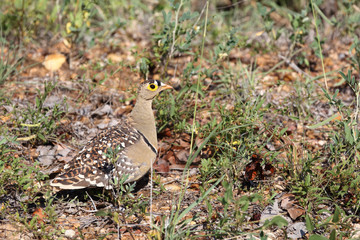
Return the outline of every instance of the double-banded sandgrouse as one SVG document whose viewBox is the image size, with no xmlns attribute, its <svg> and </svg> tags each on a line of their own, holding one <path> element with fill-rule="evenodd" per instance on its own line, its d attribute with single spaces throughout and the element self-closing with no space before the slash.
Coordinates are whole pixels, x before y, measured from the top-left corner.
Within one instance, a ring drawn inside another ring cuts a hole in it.
<svg viewBox="0 0 360 240">
<path fill-rule="evenodd" d="M 64 189 L 80 189 L 90 187 L 104 187 L 111 190 L 117 182 L 126 175 L 126 182 L 130 182 L 138 180 L 146 174 L 155 160 L 157 155 L 157 134 L 154 115 L 152 108 L 153 99 L 163 90 L 168 89 L 172 89 L 172 87 L 157 80 L 147 80 L 139 85 L 138 94 L 135 105 L 129 116 L 121 123 L 115 126 L 102 131 L 89 141 L 75 157 L 65 165 L 62 172 L 50 182 L 50 185 Z"/>
</svg>

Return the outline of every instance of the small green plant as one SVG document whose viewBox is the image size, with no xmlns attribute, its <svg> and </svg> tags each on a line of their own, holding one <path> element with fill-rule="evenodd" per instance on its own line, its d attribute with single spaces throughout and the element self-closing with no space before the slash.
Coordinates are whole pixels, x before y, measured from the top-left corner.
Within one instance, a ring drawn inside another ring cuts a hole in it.
<svg viewBox="0 0 360 240">
<path fill-rule="evenodd" d="M 91 1 L 84 0 L 78 1 L 74 5 L 70 0 L 62 3 L 49 1 L 39 0 L 32 1 L 28 0 L 20 0 L 14 1 L 4 0 L 5 9 L 0 8 L 3 14 L 0 15 L 0 27 L 6 35 L 17 38 L 22 42 L 28 43 L 32 39 L 43 35 L 43 32 L 52 31 L 58 31 L 59 29 L 63 29 L 62 33 L 64 37 L 68 37 L 71 42 L 77 42 L 83 39 L 85 31 L 89 28 L 90 24 L 89 18 L 92 12 L 89 10 L 94 9 Z M 42 24 L 44 22 L 48 23 L 46 25 Z"/>
<path fill-rule="evenodd" d="M 233 109 L 229 111 L 224 107 L 220 107 L 219 111 L 221 115 L 221 122 L 216 125 L 221 129 L 218 136 L 212 140 L 210 147 L 217 150 L 212 158 L 216 158 L 218 160 L 204 159 L 202 161 L 202 166 L 200 169 L 204 180 L 219 174 L 226 174 L 228 180 L 232 179 L 236 181 L 240 178 L 238 171 L 235 169 L 243 169 L 247 162 L 247 156 L 251 156 L 253 152 L 261 150 L 267 142 L 260 133 L 262 131 L 256 123 L 262 122 L 262 118 L 264 113 L 265 108 L 263 108 L 264 100 L 262 97 L 258 97 L 255 101 L 251 102 L 243 100 L 238 100 Z M 262 129 L 265 126 L 261 126 Z"/>
<path fill-rule="evenodd" d="M 219 43 L 214 49 L 214 54 L 213 63 L 216 63 L 216 61 L 224 59 L 229 55 L 229 52 L 237 46 L 239 42 L 239 38 L 235 35 L 237 34 L 236 29 L 232 29 L 228 35 L 225 43 Z"/>
<path fill-rule="evenodd" d="M 18 69 L 22 63 L 22 59 L 19 55 L 19 51 L 14 48 L 9 47 L 9 45 L 5 39 L 2 35 L 2 31 L 0 31 L 0 87 L 7 80 L 8 80 L 13 76 L 18 73 Z"/>
<path fill-rule="evenodd" d="M 335 22 L 335 26 L 345 35 L 352 35 L 350 36 L 356 35 L 356 30 L 359 28 L 360 24 L 360 14 L 358 10 L 357 12 L 355 6 L 359 5 L 357 0 L 351 0 L 349 1 L 338 1 L 339 10 L 338 12 L 340 16 L 336 17 L 337 21 Z"/>
<path fill-rule="evenodd" d="M 304 9 L 299 13 L 288 14 L 289 20 L 290 18 L 291 26 L 293 31 L 290 37 L 290 38 L 293 43 L 302 44 L 304 43 L 304 37 L 306 37 L 310 28 L 309 27 L 311 23 L 310 19 L 308 16 L 308 9 Z"/>
<path fill-rule="evenodd" d="M 20 157 L 15 157 L 13 153 L 15 151 L 9 146 L 18 144 L 13 137 L 13 139 L 2 138 L 0 142 L 0 184 L 3 186 L 0 191 L 0 195 L 4 196 L 8 194 L 8 190 L 14 188 L 19 192 L 30 195 L 35 193 L 40 190 L 34 182 L 38 181 L 46 179 L 46 175 L 41 173 L 37 167 L 37 163 L 30 165 L 25 164 L 26 161 Z"/>
<path fill-rule="evenodd" d="M 291 51 L 295 51 L 297 50 L 304 44 L 305 38 L 309 33 L 310 26 L 311 22 L 310 18 L 308 16 L 308 9 L 306 8 L 299 13 L 289 13 L 288 16 L 290 20 L 292 29 L 292 34 L 291 32 L 290 39 L 292 43 L 291 50 Z M 308 67 L 310 66 L 310 64 L 308 60 L 308 57 L 304 51 L 300 51 L 295 57 L 296 60 L 300 65 Z M 318 45 L 314 45 L 315 48 Z"/>
<path fill-rule="evenodd" d="M 56 86 L 56 84 L 51 82 L 44 82 L 44 90 L 43 94 L 38 88 L 37 92 L 38 94 L 35 99 L 35 106 L 29 104 L 25 109 L 22 107 L 15 107 L 13 111 L 14 116 L 16 116 L 15 123 L 18 130 L 14 134 L 19 137 L 18 140 L 22 140 L 29 141 L 34 143 L 38 140 L 45 143 L 54 138 L 55 136 L 55 132 L 59 124 L 60 119 L 61 119 L 65 112 L 64 107 L 66 99 L 65 98 L 61 104 L 56 103 L 51 109 L 44 106 L 45 101 L 46 99 Z"/>
<path fill-rule="evenodd" d="M 37 194 L 42 191 L 40 182 L 45 180 L 48 176 L 42 173 L 37 163 L 28 163 L 24 158 L 16 156 L 15 151 L 11 146 L 18 144 L 14 139 L 1 138 L 0 142 L 0 180 L 1 188 L 0 192 L 1 212 L 0 210 L 1 216 L 5 216 L 9 219 L 24 223 L 29 229 L 33 229 L 35 235 L 39 234 L 38 229 L 39 228 L 34 226 L 37 225 L 37 220 L 33 219 L 28 223 L 27 213 L 29 215 L 28 206 L 31 205 L 36 205 L 38 200 Z M 17 199 L 17 206 L 14 206 L 14 203 L 13 199 Z M 43 233 L 45 232 L 43 224 Z"/>
<path fill-rule="evenodd" d="M 359 85 L 351 69 L 346 73 L 340 71 L 339 73 L 343 80 L 353 91 L 355 98 L 353 106 L 345 105 L 342 100 L 338 97 L 339 91 L 337 90 L 331 95 L 327 90 L 323 89 L 324 94 L 330 105 L 336 107 L 337 113 L 319 123 L 309 127 L 311 129 L 319 127 L 334 121 L 335 128 L 331 133 L 331 138 L 332 142 L 327 145 L 326 149 L 326 159 L 325 163 L 331 167 L 327 168 L 323 167 L 316 167 L 322 170 L 323 174 L 315 175 L 309 170 L 304 175 L 304 185 L 293 188 L 300 195 L 307 192 L 306 197 L 302 197 L 305 206 L 308 206 L 308 212 L 317 211 L 320 203 L 327 203 L 331 202 L 336 204 L 334 212 L 330 212 L 331 216 L 322 221 L 318 221 L 312 220 L 310 216 L 306 216 L 307 228 L 315 233 L 320 229 L 325 229 L 330 240 L 349 236 L 349 230 L 350 226 L 349 222 L 352 216 L 347 216 L 342 213 L 340 206 L 344 209 L 349 209 L 356 213 L 360 212 L 358 207 L 360 197 L 358 193 L 360 184 L 360 177 L 356 170 L 359 162 L 359 149 L 360 143 L 359 131 L 357 127 L 360 104 L 360 90 Z M 357 61 L 353 58 L 353 66 L 357 67 Z M 316 235 L 312 235 L 309 239 L 315 239 Z M 315 190 L 316 194 L 308 194 Z M 342 226 L 341 230 L 338 226 Z M 314 169 L 314 167 L 308 169 Z"/>
<path fill-rule="evenodd" d="M 333 138 L 336 145 L 332 145 L 331 148 L 337 148 L 330 152 L 337 153 L 329 159 L 335 162 L 341 158 L 339 154 L 345 154 L 346 158 L 353 158 L 354 160 L 350 162 L 358 162 L 359 158 L 357 150 L 359 150 L 360 134 L 357 128 L 358 118 L 358 114 L 360 110 L 360 87 L 355 77 L 352 73 L 352 70 L 348 70 L 347 75 L 341 71 L 339 72 L 344 81 L 348 84 L 353 91 L 355 95 L 355 109 L 345 106 L 343 102 L 337 98 L 338 90 L 331 96 L 327 91 L 323 90 L 330 104 L 336 107 L 338 111 L 333 117 L 340 117 L 340 121 L 337 121 L 339 127 L 342 131 L 335 133 Z M 355 110 L 355 114 L 352 114 L 354 110 Z"/>
<path fill-rule="evenodd" d="M 274 29 L 274 22 L 271 17 L 271 13 L 275 11 L 275 9 L 273 6 L 269 11 L 266 6 L 265 6 L 259 2 L 257 2 L 257 10 L 258 10 L 260 15 L 262 18 L 264 26 L 264 30 L 268 33 L 271 33 Z"/>
<path fill-rule="evenodd" d="M 39 32 L 39 28 L 43 27 L 41 24 L 47 15 L 47 1 L 43 1 L 37 0 L 38 1 L 21 0 L 13 1 L 5 0 L 2 2 L 2 6 L 6 6 L 7 9 L 0 8 L 2 12 L 0 16 L 0 27 L 4 32 L 8 36 L 13 36 L 17 38 L 21 41 L 25 40 L 26 43 L 30 40 L 29 38 L 36 36 Z M 48 27 L 56 18 L 56 12 L 51 15 L 53 17 L 47 19 Z"/>
<path fill-rule="evenodd" d="M 161 221 L 161 226 L 153 226 L 159 234 L 154 236 L 154 239 L 181 239 L 188 238 L 191 234 L 195 233 L 196 226 L 195 222 L 199 216 L 194 215 L 190 218 L 186 218 L 186 216 L 192 209 L 196 207 L 209 196 L 211 192 L 221 181 L 224 177 L 221 177 L 211 186 L 205 191 L 201 193 L 200 197 L 196 199 L 196 201 L 191 204 L 186 208 L 182 210 L 181 205 L 185 192 L 185 187 L 181 192 L 181 194 L 177 202 L 172 205 L 171 210 L 169 216 L 164 216 Z"/>
<path fill-rule="evenodd" d="M 355 170 L 360 160 L 359 152 L 360 148 L 360 133 L 357 127 L 358 123 L 358 115 L 360 108 L 360 88 L 354 75 L 350 69 L 347 74 L 340 71 L 340 74 L 343 79 L 352 89 L 355 95 L 355 104 L 354 109 L 345 105 L 341 100 L 337 99 L 337 90 L 333 96 L 331 96 L 325 91 L 325 95 L 331 104 L 337 107 L 338 112 L 336 116 L 342 117 L 339 121 L 336 121 L 339 131 L 333 132 L 332 143 L 328 145 L 329 155 L 329 163 L 335 166 L 325 172 L 326 179 L 328 179 L 327 188 L 326 188 L 333 198 L 340 200 L 344 199 L 345 195 L 349 194 L 355 197 L 358 204 L 360 200 L 360 196 L 358 192 L 360 182 L 359 181 L 360 177 Z M 357 207 L 355 211 L 360 211 Z"/>
<path fill-rule="evenodd" d="M 55 236 L 59 237 L 63 230 L 57 228 L 56 224 L 57 218 L 56 205 L 53 204 L 54 199 L 50 190 L 48 190 L 44 195 L 44 206 L 41 206 L 39 197 L 36 197 L 33 199 L 31 204 L 23 204 L 21 209 L 29 216 L 31 212 L 31 217 L 25 217 L 17 211 L 14 215 L 15 220 L 22 223 L 28 231 L 30 231 L 35 238 L 39 238 L 43 239 L 44 238 L 51 239 Z M 31 211 L 28 208 L 29 205 L 33 206 Z"/>
<path fill-rule="evenodd" d="M 355 35 L 354 40 L 349 50 L 349 53 L 351 57 L 351 65 L 355 71 L 356 70 L 358 73 L 359 78 L 360 76 L 360 41 L 358 37 L 356 36 Z M 345 79 L 349 77 L 344 76 L 344 74 L 341 74 L 344 80 Z M 354 83 L 352 79 L 351 82 L 352 80 L 351 84 L 354 85 Z M 354 49 L 355 53 L 353 55 L 352 52 Z M 349 79 L 346 81 L 348 82 L 351 80 Z"/>
<path fill-rule="evenodd" d="M 91 23 L 90 20 L 93 13 L 94 6 L 93 1 L 85 0 L 77 1 L 75 5 L 69 4 L 65 4 L 66 6 L 63 11 L 63 14 L 66 14 L 67 20 L 64 31 L 62 32 L 63 36 L 68 38 L 70 41 L 70 43 L 77 43 L 83 39 L 87 30 L 89 29 Z"/>
<path fill-rule="evenodd" d="M 319 239 L 320 240 L 332 240 L 341 239 L 345 238 L 345 239 L 350 237 L 350 223 L 352 216 L 346 216 L 345 212 L 337 205 L 335 205 L 333 213 L 322 221 L 318 223 L 308 215 L 307 214 L 305 218 L 306 222 L 306 226 L 309 232 L 312 233 L 322 232 L 322 234 L 314 234 L 310 235 L 309 239 L 315 240 Z M 322 210 L 318 213 L 329 212 L 325 210 Z M 326 230 L 326 234 L 322 231 Z"/>
<path fill-rule="evenodd" d="M 190 50 L 191 50 L 191 44 L 194 40 L 195 36 L 199 33 L 200 27 L 197 23 L 199 21 L 194 19 L 200 15 L 196 12 L 192 12 L 189 10 L 182 12 L 185 1 L 175 2 L 174 0 L 170 0 L 170 5 L 175 14 L 174 19 L 172 16 L 172 11 L 167 12 L 164 10 L 162 11 L 163 17 L 164 22 L 162 28 L 158 33 L 153 35 L 154 42 L 153 49 L 155 56 L 158 60 L 158 62 L 164 63 L 164 70 L 163 74 L 167 72 L 167 69 L 170 59 L 176 54 L 186 53 L 193 54 Z"/>
</svg>

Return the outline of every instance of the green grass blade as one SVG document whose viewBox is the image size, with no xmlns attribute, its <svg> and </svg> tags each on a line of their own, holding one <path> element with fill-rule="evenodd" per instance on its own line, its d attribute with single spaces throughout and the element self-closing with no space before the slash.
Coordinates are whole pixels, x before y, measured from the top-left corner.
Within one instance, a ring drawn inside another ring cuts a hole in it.
<svg viewBox="0 0 360 240">
<path fill-rule="evenodd" d="M 327 124 L 338 117 L 339 117 L 339 113 L 335 113 L 334 115 L 328 118 L 321 122 L 314 125 L 308 126 L 307 128 L 311 129 L 315 129 Z"/>
</svg>

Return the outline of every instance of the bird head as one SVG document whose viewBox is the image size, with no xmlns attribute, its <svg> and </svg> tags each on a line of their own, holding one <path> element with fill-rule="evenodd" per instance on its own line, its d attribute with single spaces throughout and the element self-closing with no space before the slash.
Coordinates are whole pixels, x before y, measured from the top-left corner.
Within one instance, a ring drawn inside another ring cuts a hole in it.
<svg viewBox="0 0 360 240">
<path fill-rule="evenodd" d="M 144 81 L 140 86 L 138 92 L 138 97 L 140 97 L 146 100 L 151 100 L 155 98 L 160 92 L 166 89 L 172 89 L 174 88 L 169 85 L 165 84 L 158 80 L 146 80 L 148 81 Z"/>
</svg>

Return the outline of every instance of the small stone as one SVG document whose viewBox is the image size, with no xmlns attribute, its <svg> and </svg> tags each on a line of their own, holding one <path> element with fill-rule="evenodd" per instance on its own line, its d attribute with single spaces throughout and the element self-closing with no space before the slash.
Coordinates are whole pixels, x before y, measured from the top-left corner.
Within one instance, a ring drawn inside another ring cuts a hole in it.
<svg viewBox="0 0 360 240">
<path fill-rule="evenodd" d="M 107 104 L 105 105 L 101 107 L 100 107 L 92 112 L 91 111 L 91 116 L 95 117 L 98 116 L 100 117 L 105 115 L 109 115 L 113 113 L 113 111 L 110 105 Z"/>
<path fill-rule="evenodd" d="M 352 237 L 352 239 L 360 239 L 360 224 L 354 224 L 353 228 L 354 230 L 352 234 L 353 234 Z"/>
<path fill-rule="evenodd" d="M 194 176 L 194 175 L 198 174 L 198 169 L 194 168 L 190 170 L 189 173 L 190 176 Z"/>
<path fill-rule="evenodd" d="M 74 230 L 70 229 L 69 229 L 65 231 L 65 236 L 71 238 L 75 237 L 75 233 L 76 234 Z"/>
<path fill-rule="evenodd" d="M 304 238 L 304 237 L 308 231 L 307 232 L 306 225 L 304 222 L 297 222 L 288 226 L 286 231 L 287 233 L 287 237 L 291 239 L 299 239 Z"/>
</svg>

